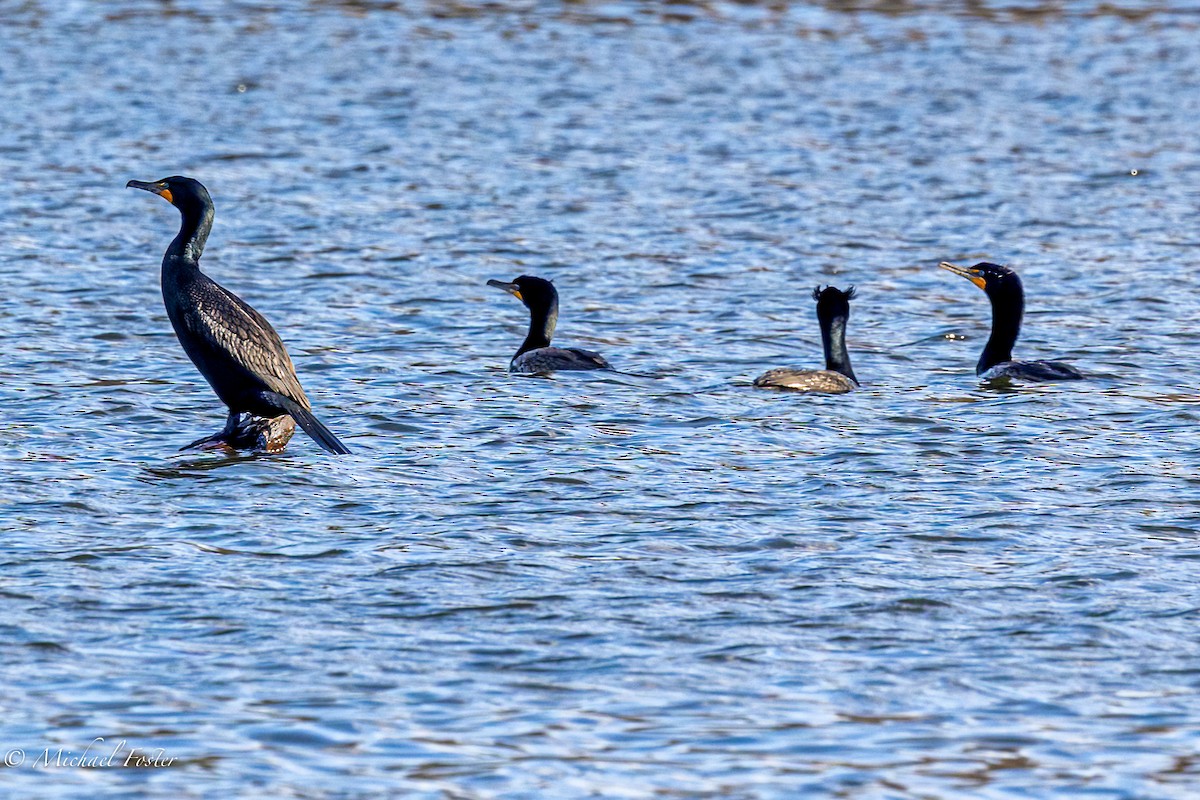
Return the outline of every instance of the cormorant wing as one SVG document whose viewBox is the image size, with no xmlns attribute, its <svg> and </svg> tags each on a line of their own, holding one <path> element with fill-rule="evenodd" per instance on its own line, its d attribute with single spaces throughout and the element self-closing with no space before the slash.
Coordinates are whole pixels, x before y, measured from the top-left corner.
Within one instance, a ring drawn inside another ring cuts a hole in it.
<svg viewBox="0 0 1200 800">
<path fill-rule="evenodd" d="M 539 373 L 561 370 L 588 370 L 611 369 L 609 362 L 599 354 L 592 351 L 572 348 L 546 347 L 528 351 L 514 358 L 511 365 L 511 370 L 516 372 Z"/>
<path fill-rule="evenodd" d="M 1084 375 L 1074 368 L 1062 362 L 1046 361 L 1012 361 L 999 363 L 978 376 L 984 380 L 993 380 L 1005 378 L 1030 381 L 1055 381 L 1084 379 Z"/>
<path fill-rule="evenodd" d="M 233 362 L 262 381 L 268 389 L 291 399 L 306 409 L 311 407 L 296 375 L 293 364 L 279 335 L 265 318 L 247 303 L 202 274 L 203 279 L 189 287 L 192 301 L 183 312 L 185 324 L 200 346 L 209 351 L 221 362 Z"/>
</svg>

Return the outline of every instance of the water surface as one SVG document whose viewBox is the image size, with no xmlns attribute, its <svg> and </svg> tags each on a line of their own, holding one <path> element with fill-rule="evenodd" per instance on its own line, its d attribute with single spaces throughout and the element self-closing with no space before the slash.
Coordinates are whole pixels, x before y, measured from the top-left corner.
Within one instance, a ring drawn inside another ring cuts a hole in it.
<svg viewBox="0 0 1200 800">
<path fill-rule="evenodd" d="M 1196 299 L 1200 8 L 1067 3 L 953 4 L 233 3 L 1 3 L 0 408 L 3 530 L 2 750 L 23 749 L 27 762 L 2 774 L 13 796 L 568 798 L 1192 798 L 1200 785 L 1196 403 L 1200 310 Z M 224 411 L 177 346 L 161 304 L 156 270 L 178 214 L 125 182 L 180 173 L 201 178 L 218 204 L 205 269 L 275 322 L 319 414 L 355 452 L 333 460 L 300 434 L 283 455 L 228 457 L 174 451 L 223 424 Z M 937 267 L 938 260 L 1010 262 L 1023 275 L 1030 299 L 1019 355 L 1067 359 L 1092 376 L 1088 382 L 1006 390 L 978 386 L 972 370 L 988 328 L 985 296 Z M 513 378 L 503 371 L 524 332 L 523 308 L 484 283 L 528 273 L 556 279 L 562 298 L 558 341 L 598 350 L 631 374 Z M 820 365 L 812 286 L 858 286 L 848 338 L 863 391 L 840 398 L 756 392 L 748 382 L 767 367 Z M 96 737 L 173 759 L 171 767 L 89 770 L 33 764 L 46 751 L 80 754 Z"/>
</svg>

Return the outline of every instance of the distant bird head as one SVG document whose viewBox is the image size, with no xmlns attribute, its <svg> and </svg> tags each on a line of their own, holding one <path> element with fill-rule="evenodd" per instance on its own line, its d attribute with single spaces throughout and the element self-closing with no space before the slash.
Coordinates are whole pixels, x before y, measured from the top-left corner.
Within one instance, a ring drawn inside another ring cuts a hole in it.
<svg viewBox="0 0 1200 800">
<path fill-rule="evenodd" d="M 127 188 L 135 188 L 149 191 L 162 197 L 185 213 L 199 211 L 213 206 L 209 193 L 201 183 L 193 178 L 181 176 L 172 176 L 153 182 L 146 182 L 134 180 L 127 181 Z"/>
<path fill-rule="evenodd" d="M 940 267 L 969 280 L 990 296 L 1010 292 L 1014 289 L 1021 290 L 1020 280 L 1016 273 L 1008 267 L 988 262 L 981 262 L 969 267 L 958 266 L 948 262 L 940 262 Z"/>
<path fill-rule="evenodd" d="M 832 286 L 828 286 L 823 289 L 818 285 L 813 291 L 813 299 L 817 301 L 817 310 L 818 316 L 827 316 L 834 317 L 838 316 L 849 317 L 849 301 L 856 296 L 856 291 L 853 286 L 844 291 Z"/>
<path fill-rule="evenodd" d="M 557 304 L 558 295 L 556 289 L 550 281 L 537 277 L 523 275 L 508 283 L 492 279 L 487 281 L 487 285 L 507 291 L 520 300 L 529 308 L 533 309 L 538 308 L 544 309 Z"/>
</svg>

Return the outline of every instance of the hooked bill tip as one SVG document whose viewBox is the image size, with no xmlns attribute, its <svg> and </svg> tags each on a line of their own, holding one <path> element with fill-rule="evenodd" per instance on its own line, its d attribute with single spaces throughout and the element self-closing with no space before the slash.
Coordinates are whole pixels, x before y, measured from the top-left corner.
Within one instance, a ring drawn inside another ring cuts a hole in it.
<svg viewBox="0 0 1200 800">
<path fill-rule="evenodd" d="M 158 195 L 173 204 L 173 194 L 166 186 L 164 182 L 148 182 L 135 180 L 131 180 L 126 183 L 126 188 L 135 188 L 145 190 Z"/>
<path fill-rule="evenodd" d="M 501 289 L 511 294 L 517 298 L 523 301 L 523 297 L 519 286 L 515 283 L 505 282 L 493 279 L 489 279 L 486 284 L 492 287 Z"/>
</svg>

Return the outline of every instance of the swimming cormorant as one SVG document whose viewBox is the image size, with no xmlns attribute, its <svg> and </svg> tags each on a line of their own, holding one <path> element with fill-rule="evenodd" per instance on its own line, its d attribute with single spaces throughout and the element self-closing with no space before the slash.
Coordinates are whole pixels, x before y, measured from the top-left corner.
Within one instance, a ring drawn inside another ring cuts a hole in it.
<svg viewBox="0 0 1200 800">
<path fill-rule="evenodd" d="M 788 368 L 771 369 L 754 380 L 755 387 L 789 389 L 809 393 L 837 394 L 849 392 L 856 388 L 859 384 L 852 368 L 845 342 L 846 325 L 849 315 L 849 301 L 856 295 L 853 287 L 844 292 L 831 285 L 822 290 L 818 285 L 813 292 L 813 299 L 817 301 L 817 316 L 821 331 L 826 366 L 825 370 L 800 370 Z"/>
<path fill-rule="evenodd" d="M 970 267 L 963 267 L 941 261 L 940 267 L 967 279 L 986 292 L 992 306 L 992 324 L 991 333 L 977 364 L 976 373 L 983 380 L 1006 378 L 1029 381 L 1051 381 L 1084 379 L 1083 375 L 1073 367 L 1062 362 L 1044 361 L 1012 361 L 1012 349 L 1018 337 L 1024 309 L 1024 294 L 1021 281 L 1016 273 L 1008 267 L 982 261 Z"/>
<path fill-rule="evenodd" d="M 526 338 L 510 362 L 509 371 L 520 374 L 540 374 L 557 370 L 588 370 L 611 369 L 611 365 L 597 353 L 583 349 L 551 347 L 550 343 L 556 326 L 558 311 L 558 293 L 551 282 L 541 278 L 522 275 L 510 283 L 489 279 L 487 285 L 507 291 L 523 302 L 530 312 L 530 325 Z"/>
<path fill-rule="evenodd" d="M 199 262 L 213 222 L 214 207 L 208 192 L 200 182 L 188 177 L 174 176 L 151 182 L 131 180 L 126 186 L 156 193 L 180 210 L 182 218 L 180 230 L 165 252 L 162 262 L 161 281 L 165 308 L 181 346 L 221 400 L 230 408 L 225 431 L 200 443 L 232 433 L 244 412 L 268 419 L 288 413 L 316 443 L 331 453 L 348 454 L 348 448 L 312 414 L 311 407 L 280 337 L 265 318 L 246 303 L 201 272 Z"/>
</svg>

